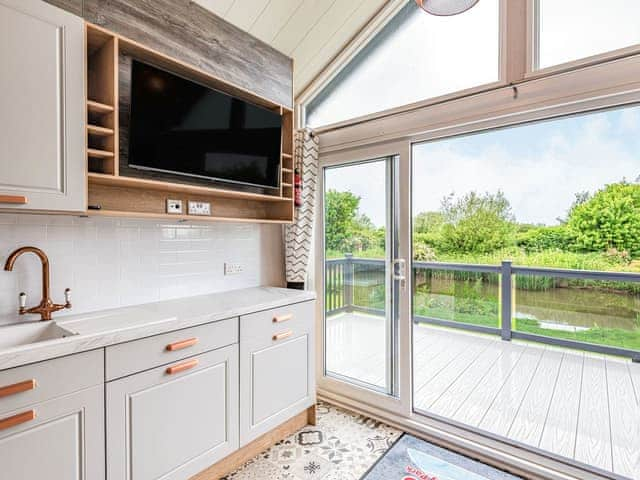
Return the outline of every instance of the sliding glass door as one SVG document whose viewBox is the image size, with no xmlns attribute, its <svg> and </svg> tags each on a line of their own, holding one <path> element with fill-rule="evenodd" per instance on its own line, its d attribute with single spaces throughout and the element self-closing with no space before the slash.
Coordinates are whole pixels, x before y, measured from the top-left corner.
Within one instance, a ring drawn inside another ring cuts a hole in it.
<svg viewBox="0 0 640 480">
<path fill-rule="evenodd" d="M 396 392 L 396 365 L 397 299 L 398 285 L 403 279 L 404 264 L 397 257 L 395 182 L 397 157 L 392 156 L 367 161 L 324 167 L 323 197 L 324 215 L 324 278 L 325 374 L 346 383 L 390 395 Z"/>
</svg>

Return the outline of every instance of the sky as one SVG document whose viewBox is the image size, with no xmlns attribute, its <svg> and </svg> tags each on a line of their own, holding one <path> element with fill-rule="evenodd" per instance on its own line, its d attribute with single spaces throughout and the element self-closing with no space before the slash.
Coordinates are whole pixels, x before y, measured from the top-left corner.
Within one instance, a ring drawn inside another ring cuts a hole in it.
<svg viewBox="0 0 640 480">
<path fill-rule="evenodd" d="M 581 115 L 414 145 L 413 152 L 413 215 L 425 211 L 435 211 L 439 209 L 442 198 L 452 193 L 458 197 L 472 190 L 481 193 L 502 190 L 509 201 L 517 221 L 523 223 L 554 225 L 558 223 L 557 218 L 565 216 L 577 193 L 584 191 L 595 192 L 606 184 L 622 180 L 635 181 L 640 175 L 640 107 L 627 107 L 619 109 Z M 326 188 L 349 191 L 361 197 L 361 212 L 369 216 L 377 226 L 383 226 L 385 222 L 385 170 L 383 161 L 326 170 Z"/>
</svg>

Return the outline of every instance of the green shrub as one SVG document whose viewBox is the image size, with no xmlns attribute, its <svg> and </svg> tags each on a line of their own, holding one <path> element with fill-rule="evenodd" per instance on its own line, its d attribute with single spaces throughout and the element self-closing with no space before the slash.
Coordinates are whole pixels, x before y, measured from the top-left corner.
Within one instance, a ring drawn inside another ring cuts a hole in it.
<svg viewBox="0 0 640 480">
<path fill-rule="evenodd" d="M 569 217 L 568 226 L 575 237 L 575 246 L 585 251 L 595 251 L 604 252 L 611 249 L 629 252 L 633 257 L 640 256 L 640 185 L 623 182 L 609 185 L 599 191 L 587 201 L 574 207 Z"/>
<path fill-rule="evenodd" d="M 532 228 L 524 232 L 518 234 L 516 240 L 517 245 L 521 247 L 527 252 L 540 252 L 546 250 L 569 250 L 574 241 L 573 233 L 564 225 L 559 226 L 545 226 Z"/>
<path fill-rule="evenodd" d="M 442 243 L 441 247 L 444 251 L 467 253 L 488 253 L 505 247 L 513 241 L 514 225 L 514 220 L 509 203 L 501 191 L 495 194 L 486 193 L 481 196 L 475 192 L 471 192 L 456 200 L 452 195 L 443 200 L 441 209 L 446 222 L 442 227 Z"/>
</svg>

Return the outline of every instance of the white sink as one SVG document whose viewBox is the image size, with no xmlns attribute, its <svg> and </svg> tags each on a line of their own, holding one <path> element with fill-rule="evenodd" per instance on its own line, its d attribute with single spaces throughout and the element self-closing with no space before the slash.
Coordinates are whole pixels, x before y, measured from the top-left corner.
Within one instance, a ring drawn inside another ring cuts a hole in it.
<svg viewBox="0 0 640 480">
<path fill-rule="evenodd" d="M 76 333 L 65 329 L 59 326 L 53 321 L 44 321 L 40 322 L 33 322 L 9 325 L 0 327 L 0 349 L 5 349 L 29 345 L 35 343 L 52 340 L 61 339 L 69 336 L 76 335 Z"/>
</svg>

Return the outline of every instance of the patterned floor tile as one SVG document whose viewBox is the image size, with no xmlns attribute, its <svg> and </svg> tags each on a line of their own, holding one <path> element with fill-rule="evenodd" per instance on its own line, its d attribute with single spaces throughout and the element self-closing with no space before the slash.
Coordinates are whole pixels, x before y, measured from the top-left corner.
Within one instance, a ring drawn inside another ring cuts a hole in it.
<svg viewBox="0 0 640 480">
<path fill-rule="evenodd" d="M 393 444 L 400 436 L 401 432 L 380 422 L 348 412 L 328 404 L 320 402 L 317 407 L 318 425 L 307 427 L 285 439 L 249 462 L 237 471 L 222 480 L 358 480 Z"/>
</svg>

